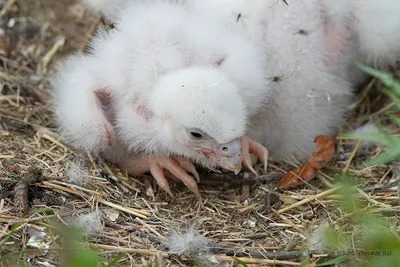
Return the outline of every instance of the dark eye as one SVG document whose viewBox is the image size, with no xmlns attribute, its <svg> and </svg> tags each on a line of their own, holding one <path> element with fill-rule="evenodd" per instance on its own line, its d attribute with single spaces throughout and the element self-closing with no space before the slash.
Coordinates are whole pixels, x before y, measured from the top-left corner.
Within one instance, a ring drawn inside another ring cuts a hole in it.
<svg viewBox="0 0 400 267">
<path fill-rule="evenodd" d="M 188 132 L 191 138 L 193 139 L 197 139 L 197 140 L 201 139 L 205 139 L 207 136 L 208 135 L 204 133 L 204 132 L 199 129 L 195 128 L 192 128 L 188 130 Z"/>
<path fill-rule="evenodd" d="M 192 137 L 197 138 L 195 139 L 199 139 L 203 137 L 202 134 L 201 134 L 197 132 L 191 131 L 190 133 Z"/>
</svg>

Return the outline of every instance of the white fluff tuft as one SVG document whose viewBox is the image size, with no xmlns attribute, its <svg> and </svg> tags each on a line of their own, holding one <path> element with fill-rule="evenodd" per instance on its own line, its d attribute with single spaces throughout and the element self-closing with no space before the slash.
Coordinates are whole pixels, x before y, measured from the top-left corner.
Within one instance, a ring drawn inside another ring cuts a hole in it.
<svg viewBox="0 0 400 267">
<path fill-rule="evenodd" d="M 173 232 L 171 236 L 163 243 L 163 246 L 167 248 L 168 253 L 173 254 L 183 255 L 193 260 L 197 263 L 201 263 L 201 266 L 219 266 L 219 263 L 215 259 L 213 254 L 211 254 L 210 247 L 210 240 L 204 236 L 200 234 L 197 230 L 192 227 L 190 227 L 180 232 Z"/>
<path fill-rule="evenodd" d="M 354 42 L 357 46 L 361 55 L 361 60 L 368 64 L 372 64 L 379 68 L 389 63 L 392 64 L 400 58 L 400 31 L 398 30 L 400 25 L 400 1 L 394 0 L 377 1 L 375 0 L 361 0 L 343 1 L 329 0 L 323 1 L 327 8 L 327 12 L 331 17 L 335 18 L 337 22 L 348 23 L 350 28 L 354 31 L 355 35 Z"/>
<path fill-rule="evenodd" d="M 101 221 L 101 216 L 99 211 L 95 211 L 84 215 L 82 215 L 73 220 L 72 224 L 77 227 L 83 229 L 86 233 L 91 234 L 99 233 L 102 231 L 103 227 Z"/>
<path fill-rule="evenodd" d="M 366 133 L 370 134 L 379 133 L 380 129 L 378 127 L 376 122 L 370 122 L 368 123 L 363 125 L 357 128 L 354 132 L 356 134 L 366 134 Z M 361 140 L 363 141 L 360 141 L 360 146 L 357 152 L 358 154 L 364 152 L 362 151 L 367 151 L 374 147 L 375 145 L 373 142 L 365 140 Z M 352 148 L 354 148 L 358 141 L 359 140 L 352 140 L 350 143 Z M 384 128 L 383 128 L 383 130 L 388 130 Z"/>
<path fill-rule="evenodd" d="M 82 167 L 82 161 L 78 161 L 77 163 L 75 162 L 69 162 L 68 167 L 68 168 L 65 173 L 66 176 L 68 180 L 68 182 L 81 186 L 85 185 L 87 181 L 87 170 Z"/>
<path fill-rule="evenodd" d="M 374 0 L 358 0 L 353 7 L 353 11 L 358 20 L 355 26 L 359 34 L 359 43 L 361 51 L 367 63 L 371 63 L 379 67 L 389 63 L 394 64 L 400 57 L 400 33 L 399 29 L 400 25 L 400 1 L 396 0 L 386 0 L 381 2 Z"/>
<path fill-rule="evenodd" d="M 326 221 L 322 223 L 321 223 L 313 232 L 307 240 L 308 244 L 309 250 L 313 250 L 318 252 L 319 253 L 323 253 L 326 248 L 325 239 L 325 233 L 326 231 L 329 227 L 329 223 L 330 222 Z"/>
<path fill-rule="evenodd" d="M 209 240 L 204 236 L 199 233 L 195 228 L 189 228 L 180 233 L 175 232 L 169 237 L 165 245 L 168 247 L 168 252 L 172 254 L 177 254 L 186 256 L 190 257 L 196 254 L 205 253 L 207 254 L 209 250 L 208 246 Z"/>
</svg>

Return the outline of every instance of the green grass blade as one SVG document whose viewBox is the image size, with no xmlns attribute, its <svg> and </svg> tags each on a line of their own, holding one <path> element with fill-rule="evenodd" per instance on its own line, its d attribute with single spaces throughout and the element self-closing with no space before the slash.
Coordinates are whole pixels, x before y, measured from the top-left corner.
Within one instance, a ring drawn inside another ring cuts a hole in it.
<svg viewBox="0 0 400 267">
<path fill-rule="evenodd" d="M 394 122 L 400 126 L 400 118 L 392 113 L 389 112 L 385 114 Z"/>
<path fill-rule="evenodd" d="M 399 144 L 386 150 L 385 150 L 384 154 L 383 154 L 379 156 L 375 159 L 367 163 L 368 166 L 386 164 L 391 162 L 391 161 L 400 159 L 400 141 L 399 139 Z"/>
<path fill-rule="evenodd" d="M 339 136 L 350 139 L 356 139 L 366 141 L 370 141 L 380 145 L 386 146 L 390 146 L 397 141 L 396 140 L 395 138 L 383 132 L 376 132 L 374 133 L 343 133 Z"/>
<path fill-rule="evenodd" d="M 346 261 L 350 259 L 350 256 L 344 255 L 346 256 L 341 256 L 331 260 L 327 261 L 323 263 L 317 264 L 316 267 L 322 266 L 326 266 L 335 265 Z"/>
<path fill-rule="evenodd" d="M 366 66 L 362 64 L 357 64 L 358 67 L 365 72 L 375 77 L 380 79 L 385 86 L 391 88 L 396 94 L 400 95 L 400 83 L 390 74 L 382 71 L 376 70 L 370 67 Z"/>
</svg>

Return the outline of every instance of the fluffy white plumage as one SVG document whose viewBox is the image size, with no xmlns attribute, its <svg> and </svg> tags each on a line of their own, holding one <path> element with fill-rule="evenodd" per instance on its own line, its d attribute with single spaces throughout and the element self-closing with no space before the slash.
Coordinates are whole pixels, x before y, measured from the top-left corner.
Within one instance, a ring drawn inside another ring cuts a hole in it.
<svg viewBox="0 0 400 267">
<path fill-rule="evenodd" d="M 181 254 L 186 256 L 190 256 L 209 253 L 210 248 L 209 245 L 210 241 L 204 236 L 200 234 L 197 230 L 192 227 L 187 228 L 189 229 L 185 229 L 180 233 L 174 231 L 166 241 L 163 245 L 167 248 L 169 253 L 174 254 Z"/>
<path fill-rule="evenodd" d="M 334 133 L 344 120 L 346 108 L 353 98 L 352 86 L 364 77 L 353 65 L 356 60 L 385 66 L 400 57 L 400 35 L 396 30 L 400 24 L 399 12 L 400 4 L 395 0 L 379 2 L 373 0 L 335 1 L 299 0 L 289 2 L 289 6 L 275 0 L 237 0 L 194 0 L 186 2 L 161 0 L 145 1 L 134 0 L 128 1 L 84 0 L 118 22 L 117 30 L 99 33 L 92 44 L 93 55 L 88 56 L 78 55 L 68 61 L 65 67 L 59 71 L 58 80 L 55 84 L 55 107 L 67 140 L 76 146 L 100 154 L 133 173 L 143 172 L 150 169 L 162 188 L 170 190 L 159 174 L 167 169 L 180 178 L 185 175 L 168 167 L 172 164 L 165 157 L 171 155 L 178 155 L 208 166 L 232 166 L 235 157 L 230 157 L 230 162 L 221 160 L 222 150 L 226 148 L 244 153 L 255 152 L 261 157 L 268 155 L 264 147 L 249 139 L 246 135 L 266 146 L 274 157 L 284 158 L 294 156 L 301 160 L 306 159 L 314 148 L 313 142 L 316 135 Z M 184 170 L 193 172 L 194 167 L 188 160 L 178 159 L 179 164 Z M 191 137 L 188 131 L 209 137 L 201 140 Z M 186 177 L 183 182 L 194 191 L 198 188 Z M 146 155 L 162 155 L 163 159 L 149 161 Z M 385 17 L 385 22 L 375 23 L 379 17 Z M 77 104 L 78 108 L 70 109 Z"/>
<path fill-rule="evenodd" d="M 255 0 L 250 4 L 243 0 L 225 0 L 217 1 L 207 0 L 203 2 L 197 1 L 193 2 L 193 9 L 200 10 L 214 17 L 219 17 L 226 28 L 244 35 L 264 51 L 264 57 L 267 63 L 264 73 L 268 80 L 267 88 L 272 94 L 263 109 L 255 116 L 250 119 L 251 125 L 249 136 L 266 146 L 273 157 L 284 158 L 294 156 L 300 160 L 305 160 L 314 148 L 314 137 L 323 134 L 332 134 L 343 121 L 347 104 L 351 102 L 352 92 L 349 82 L 338 74 L 342 69 L 338 67 L 345 58 L 345 53 L 338 53 L 339 58 L 335 58 L 336 46 L 330 52 L 319 1 L 290 1 L 288 7 L 284 3 L 273 0 Z"/>
<path fill-rule="evenodd" d="M 178 232 L 174 231 L 162 244 L 162 248 L 167 249 L 169 254 L 174 254 L 183 255 L 190 258 L 200 265 L 205 267 L 212 266 L 220 266 L 219 262 L 215 258 L 211 250 L 216 248 L 209 247 L 213 243 L 205 236 L 204 236 L 197 230 L 192 226 Z"/>
<path fill-rule="evenodd" d="M 400 2 L 395 0 L 387 0 L 383 1 L 369 0 L 335 1 L 324 1 L 324 5 L 326 6 L 327 14 L 336 23 L 346 23 L 349 28 L 355 32 L 354 42 L 358 49 L 361 55 L 361 60 L 366 63 L 373 64 L 380 66 L 384 66 L 389 63 L 394 63 L 400 56 L 400 32 L 399 34 L 400 18 L 399 14 L 400 8 Z"/>
<path fill-rule="evenodd" d="M 118 18 L 121 10 L 128 5 L 130 0 L 81 0 L 81 2 L 82 2 L 88 6 L 91 10 L 99 12 L 103 14 L 106 19 L 114 21 L 118 21 Z"/>
<path fill-rule="evenodd" d="M 128 171 L 135 174 L 150 170 L 164 189 L 169 190 L 160 176 L 163 167 L 179 178 L 185 176 L 183 182 L 197 192 L 196 183 L 182 173 L 182 169 L 197 174 L 193 166 L 187 159 L 212 167 L 218 165 L 232 170 L 242 166 L 241 143 L 245 142 L 248 147 L 246 153 L 259 151 L 261 159 L 266 158 L 266 149 L 247 138 L 242 138 L 246 132 L 248 117 L 255 115 L 269 95 L 263 74 L 264 64 L 260 50 L 244 38 L 226 31 L 207 16 L 188 10 L 185 5 L 166 1 L 132 1 L 119 14 L 118 29 L 99 33 L 93 41 L 91 55 L 77 55 L 69 59 L 64 67 L 59 70 L 53 81 L 55 94 L 55 107 L 65 140 L 77 147 L 91 151 L 119 164 Z M 170 166 L 175 164 L 165 158 L 169 156 L 183 156 L 178 160 L 181 170 Z M 243 157 L 248 166 L 249 158 Z M 147 160 L 153 156 L 158 158 Z"/>
<path fill-rule="evenodd" d="M 265 72 L 270 81 L 268 85 L 269 91 L 273 92 L 264 110 L 260 111 L 251 121 L 250 136 L 267 146 L 272 156 L 283 158 L 294 156 L 304 161 L 310 154 L 314 147 L 313 143 L 315 136 L 322 134 L 333 134 L 344 121 L 347 105 L 351 102 L 353 94 L 352 86 L 362 82 L 365 76 L 356 67 L 354 63 L 358 61 L 380 67 L 384 67 L 400 58 L 400 34 L 398 30 L 400 26 L 400 2 L 393 0 L 381 2 L 373 0 L 338 1 L 334 0 L 322 1 L 312 0 L 288 1 L 288 7 L 282 1 L 270 0 L 254 0 L 250 3 L 246 0 L 196 0 L 190 1 L 193 9 L 218 18 L 227 29 L 242 34 L 264 49 L 264 56 L 268 63 Z M 379 17 L 384 19 L 383 23 L 377 23 Z"/>
</svg>

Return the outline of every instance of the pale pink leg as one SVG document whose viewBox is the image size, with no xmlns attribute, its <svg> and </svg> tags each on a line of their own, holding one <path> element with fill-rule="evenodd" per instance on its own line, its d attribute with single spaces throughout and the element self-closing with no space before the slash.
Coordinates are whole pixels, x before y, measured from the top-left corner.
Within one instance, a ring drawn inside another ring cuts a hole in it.
<svg viewBox="0 0 400 267">
<path fill-rule="evenodd" d="M 267 169 L 268 157 L 269 152 L 268 151 L 264 146 L 257 142 L 246 136 L 241 137 L 242 151 L 242 159 L 244 166 L 245 166 L 252 172 L 257 175 L 258 175 L 256 171 L 254 169 L 252 165 L 252 162 L 250 154 L 255 154 L 264 164 L 264 171 L 268 170 Z"/>
<path fill-rule="evenodd" d="M 173 175 L 184 183 L 188 189 L 194 193 L 200 199 L 200 195 L 197 184 L 194 178 L 188 174 L 186 169 L 179 164 L 178 160 L 167 157 L 162 156 L 150 157 L 150 171 L 158 183 L 162 182 L 162 186 L 160 185 L 161 188 L 171 195 L 172 195 L 170 190 L 167 182 L 163 172 L 160 172 L 160 168 L 162 170 L 164 169 L 169 171 Z M 188 164 L 186 160 L 179 160 L 186 163 L 185 167 L 191 169 L 192 166 L 196 176 L 198 176 L 197 172 L 192 164 Z"/>
<path fill-rule="evenodd" d="M 172 197 L 173 197 L 173 195 L 170 189 L 168 182 L 165 177 L 163 170 L 163 169 L 156 161 L 150 163 L 150 168 L 149 170 L 152 175 L 156 181 L 159 187 L 166 192 Z"/>
<path fill-rule="evenodd" d="M 325 25 L 325 39 L 324 39 L 326 46 L 327 54 L 330 59 L 330 65 L 337 66 L 341 66 L 340 63 L 347 56 L 351 53 L 351 43 L 352 33 L 350 29 L 347 25 L 354 22 L 353 18 L 349 21 L 345 20 L 338 20 L 331 18 L 327 18 L 327 21 Z"/>
<path fill-rule="evenodd" d="M 161 189 L 168 193 L 169 195 L 173 196 L 168 183 L 166 176 L 174 180 L 178 180 L 184 183 L 189 190 L 193 192 L 196 196 L 200 198 L 200 195 L 198 189 L 197 184 L 193 177 L 186 172 L 191 172 L 195 177 L 198 182 L 200 178 L 194 166 L 190 160 L 181 158 L 175 159 L 163 156 L 153 156 L 151 157 L 143 157 L 131 158 L 127 159 L 121 164 L 121 168 L 124 169 L 133 175 L 139 175 L 145 173 L 149 171 L 152 175 Z"/>
<path fill-rule="evenodd" d="M 199 184 L 200 180 L 200 177 L 195 167 L 191 161 L 189 159 L 185 158 L 176 158 L 176 159 L 181 167 L 186 170 L 186 172 L 192 173 L 196 179 L 196 180 Z"/>
<path fill-rule="evenodd" d="M 191 173 L 193 174 L 196 179 L 196 180 L 199 184 L 200 180 L 200 177 L 195 167 L 192 162 L 188 159 L 184 158 L 175 158 L 175 159 L 183 169 L 185 169 L 186 172 Z M 164 170 L 165 177 L 166 177 L 177 182 L 181 182 L 181 180 L 176 177 L 169 171 L 165 169 Z"/>
</svg>

